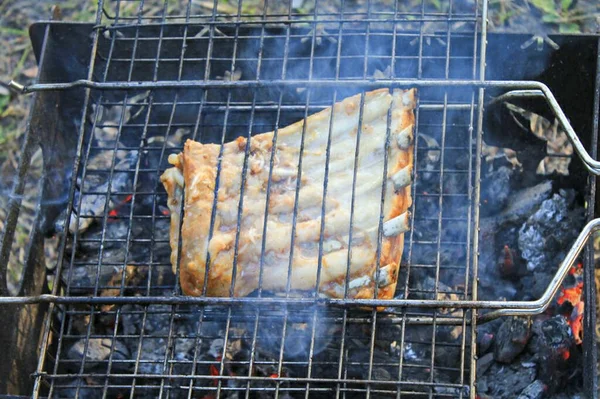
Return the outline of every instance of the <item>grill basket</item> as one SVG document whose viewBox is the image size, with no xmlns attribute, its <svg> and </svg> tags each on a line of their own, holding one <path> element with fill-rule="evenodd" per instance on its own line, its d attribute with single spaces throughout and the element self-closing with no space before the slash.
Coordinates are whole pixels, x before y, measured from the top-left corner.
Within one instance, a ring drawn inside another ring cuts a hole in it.
<svg viewBox="0 0 600 399">
<path fill-rule="evenodd" d="M 310 12 L 295 8 L 292 2 L 264 2 L 257 8 L 234 2 L 185 2 L 184 7 L 167 2 L 157 10 L 141 1 L 99 1 L 95 25 L 55 21 L 33 25 L 31 34 L 40 67 L 37 83 L 25 87 L 11 81 L 12 89 L 35 96 L 0 248 L 0 302 L 11 361 L 1 366 L 7 376 L 5 392 L 33 393 L 33 397 L 341 397 L 475 397 L 476 326 L 501 316 L 539 314 L 547 308 L 600 222 L 592 219 L 595 182 L 590 176 L 589 220 L 542 297 L 531 301 L 482 300 L 478 298 L 479 213 L 484 111 L 490 99 L 543 98 L 571 140 L 584 168 L 594 175 L 600 174 L 600 163 L 594 159 L 599 106 L 595 106 L 593 138 L 587 152 L 548 86 L 536 81 L 486 80 L 487 2 L 449 1 L 437 8 L 425 0 L 409 6 L 401 2 L 343 2 L 334 6 L 317 2 Z M 166 195 L 158 179 L 167 166 L 167 155 L 181 151 L 184 139 L 219 143 L 281 128 L 354 94 L 381 87 L 418 89 L 411 231 L 407 233 L 395 300 L 313 298 L 260 295 L 243 298 L 184 297 L 171 270 Z M 42 148 L 44 173 L 26 252 L 24 277 L 16 295 L 11 295 L 5 272 L 13 246 L 36 149 Z M 584 255 L 586 286 L 585 368 L 595 364 L 594 311 L 593 262 L 591 251 Z M 44 236 L 53 233 L 59 238 L 58 252 L 51 265 L 44 251 Z M 594 372 L 585 375 L 586 393 L 595 391 Z M 427 162 L 432 153 L 440 159 L 437 168 Z M 398 349 L 395 357 L 386 356 L 390 347 Z M 438 142 L 433 151 L 426 138 Z M 22 377 L 33 372 L 33 380 Z"/>
</svg>

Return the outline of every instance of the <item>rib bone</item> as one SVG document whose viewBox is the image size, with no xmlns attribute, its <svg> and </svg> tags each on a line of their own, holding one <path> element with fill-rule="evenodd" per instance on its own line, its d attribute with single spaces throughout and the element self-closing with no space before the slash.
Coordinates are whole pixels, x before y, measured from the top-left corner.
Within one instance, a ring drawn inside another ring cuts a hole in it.
<svg viewBox="0 0 600 399">
<path fill-rule="evenodd" d="M 348 287 L 350 290 L 364 286 L 368 285 L 371 281 L 370 277 L 368 276 L 361 276 L 350 281 Z"/>
<path fill-rule="evenodd" d="M 379 273 L 377 277 L 377 283 L 379 287 L 384 287 L 389 285 L 393 283 L 394 281 L 393 276 L 394 278 L 394 264 L 389 264 L 391 265 L 387 265 L 380 268 Z"/>
<path fill-rule="evenodd" d="M 408 211 L 394 218 L 387 221 L 383 224 L 383 232 L 384 236 L 388 237 L 397 235 L 405 232 L 409 230 L 409 220 L 410 214 Z"/>
<path fill-rule="evenodd" d="M 397 144 L 401 149 L 406 150 L 410 147 L 413 141 L 413 125 L 410 125 L 404 129 L 399 133 L 398 134 L 396 138 L 397 142 Z"/>
<path fill-rule="evenodd" d="M 411 184 L 412 180 L 412 167 L 409 165 L 400 170 L 394 174 L 391 178 L 394 184 L 395 189 L 397 190 L 401 188 L 405 187 Z"/>
</svg>

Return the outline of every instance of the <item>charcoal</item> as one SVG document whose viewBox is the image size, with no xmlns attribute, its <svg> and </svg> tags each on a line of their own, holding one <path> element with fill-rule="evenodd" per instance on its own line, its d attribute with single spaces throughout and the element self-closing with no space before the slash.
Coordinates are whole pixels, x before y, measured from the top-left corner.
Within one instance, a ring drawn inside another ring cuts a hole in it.
<svg viewBox="0 0 600 399">
<path fill-rule="evenodd" d="M 83 335 L 87 334 L 91 318 L 89 314 L 80 313 L 76 313 L 71 315 L 71 333 L 79 335 Z"/>
<path fill-rule="evenodd" d="M 517 399 L 541 399 L 544 397 L 547 387 L 541 380 L 536 380 L 523 390 Z"/>
<path fill-rule="evenodd" d="M 477 361 L 476 371 L 478 378 L 486 373 L 493 363 L 494 361 L 494 356 L 492 353 L 488 353 L 482 357 L 480 357 Z"/>
<path fill-rule="evenodd" d="M 420 345 L 416 344 L 414 345 L 409 342 L 405 342 L 405 348 L 404 352 L 403 357 L 406 362 L 412 363 L 416 363 L 421 362 L 426 359 L 429 354 L 424 345 Z"/>
<path fill-rule="evenodd" d="M 577 351 L 574 347 L 575 341 L 570 327 L 565 316 L 558 315 L 534 324 L 535 339 L 532 342 L 532 346 L 536 354 L 539 367 L 539 374 L 538 378 L 548 385 L 550 393 L 563 387 L 568 380 L 579 374 L 576 357 Z"/>
<path fill-rule="evenodd" d="M 489 389 L 486 381 L 478 381 L 476 387 L 477 385 L 477 390 L 476 388 L 477 393 L 476 398 L 481 399 L 493 399 L 488 395 L 484 394 L 481 392 L 485 392 Z"/>
<path fill-rule="evenodd" d="M 500 299 L 513 300 L 518 293 L 517 287 L 512 282 L 498 283 L 502 278 L 498 265 L 498 259 L 503 259 L 505 246 L 508 246 L 509 250 L 514 251 L 519 247 L 519 230 L 522 225 L 540 205 L 544 201 L 550 197 L 552 189 L 552 184 L 549 180 L 535 186 L 522 189 L 510 195 L 504 209 L 499 213 L 492 216 L 485 217 L 480 220 L 480 254 L 479 268 L 480 288 L 480 299 Z M 525 261 L 521 259 L 520 253 L 516 253 L 512 260 L 515 264 L 514 273 L 511 278 L 521 277 Z"/>
<path fill-rule="evenodd" d="M 392 378 L 390 374 L 386 369 L 379 367 L 373 367 L 371 378 L 374 380 L 384 381 L 388 381 L 392 380 Z"/>
<path fill-rule="evenodd" d="M 514 399 L 528 386 L 536 379 L 536 368 L 524 368 L 518 362 L 514 362 L 509 365 L 505 365 L 500 363 L 494 362 L 487 372 L 483 376 L 478 378 L 477 388 L 478 388 L 477 394 L 482 398 L 507 399 Z"/>
<path fill-rule="evenodd" d="M 390 345 L 390 353 L 394 356 L 399 356 L 401 353 L 403 356 L 403 360 L 407 362 L 415 362 L 419 360 L 424 358 L 424 353 L 421 353 L 421 351 L 416 351 L 413 347 L 412 343 L 408 342 L 405 342 L 404 349 L 403 351 L 401 350 L 400 343 L 394 340 Z"/>
<path fill-rule="evenodd" d="M 122 242 L 117 242 L 114 240 L 122 239 L 127 237 L 127 233 L 130 228 L 130 224 L 128 220 L 122 219 L 115 219 L 117 220 L 110 221 L 109 228 L 103 229 L 102 226 L 98 224 L 91 226 L 84 236 L 85 240 L 84 242 L 79 242 L 77 249 L 78 254 L 95 255 L 97 256 L 99 248 L 99 244 L 98 242 L 104 238 L 104 251 L 111 249 L 118 249 L 123 247 Z M 136 229 L 137 223 L 131 224 L 131 229 Z"/>
<path fill-rule="evenodd" d="M 316 323 L 314 326 L 314 343 L 313 340 L 313 312 L 319 310 L 315 310 L 306 309 L 306 312 L 297 312 L 294 316 L 294 322 L 287 321 L 285 332 L 285 337 L 281 337 L 284 330 L 284 322 L 283 318 L 273 319 L 273 323 L 260 323 L 257 341 L 257 345 L 262 354 L 275 359 L 278 359 L 282 341 L 283 339 L 284 354 L 291 359 L 306 359 L 311 348 L 315 356 L 323 351 L 332 343 L 333 337 L 337 334 L 331 329 L 335 327 L 317 316 Z"/>
<path fill-rule="evenodd" d="M 134 167 L 137 157 L 137 151 L 110 151 L 106 150 L 88 159 L 88 168 L 92 171 L 103 171 L 88 173 L 83 181 L 78 177 L 78 190 L 76 191 L 70 220 L 68 224 L 68 230 L 72 235 L 76 232 L 82 233 L 88 229 L 93 222 L 101 218 L 104 214 L 126 199 L 126 195 L 116 195 L 112 193 L 127 192 L 132 192 L 132 174 L 125 171 Z M 59 232 L 64 230 L 65 211 L 58 216 L 55 228 Z M 85 193 L 92 192 L 102 194 L 81 194 L 81 190 Z M 104 208 L 109 197 L 108 210 Z M 79 219 L 77 215 L 87 216 Z M 113 167 L 114 173 L 108 173 Z"/>
<path fill-rule="evenodd" d="M 103 381 L 98 378 L 87 377 L 89 378 L 79 378 L 65 381 L 60 384 L 62 386 L 55 389 L 54 396 L 60 398 L 69 398 L 90 399 L 103 398 L 103 390 L 98 388 L 103 386 Z M 113 397 L 117 397 L 115 394 Z"/>
<path fill-rule="evenodd" d="M 118 266 L 89 264 L 76 267 L 63 269 L 62 276 L 64 283 L 70 282 L 71 294 L 88 295 L 95 293 L 96 283 L 96 279 L 98 279 L 98 287 L 108 286 L 110 281 L 113 280 L 114 276 L 122 274 L 123 268 Z M 121 263 L 121 259 L 110 256 L 104 257 L 104 261 L 108 263 Z"/>
<path fill-rule="evenodd" d="M 502 250 L 498 260 L 498 269 L 500 276 L 504 279 L 516 281 L 527 272 L 525 265 L 515 249 L 517 245 L 511 246 L 505 244 L 503 250 Z M 516 290 L 511 296 L 513 296 L 517 294 Z"/>
<path fill-rule="evenodd" d="M 140 339 L 126 339 L 126 343 L 135 359 L 139 354 L 140 362 L 138 373 L 157 374 L 163 373 L 163 364 L 167 355 L 179 360 L 193 360 L 193 353 L 196 343 L 195 335 L 196 331 L 196 322 L 187 318 L 173 317 L 173 324 L 171 328 L 171 306 L 165 305 L 149 305 L 146 310 L 145 323 L 142 312 L 145 308 L 141 306 L 131 306 L 125 305 L 121 316 L 123 332 L 128 335 L 140 335 L 143 324 L 143 338 L 140 345 Z M 170 331 L 173 338 L 171 354 L 168 350 L 168 339 Z"/>
<path fill-rule="evenodd" d="M 495 335 L 491 333 L 478 333 L 477 338 L 477 352 L 480 356 L 481 355 L 485 354 L 492 346 L 494 342 Z"/>
<path fill-rule="evenodd" d="M 449 387 L 439 386 L 435 386 L 433 391 L 442 397 L 468 397 L 468 390 L 464 390 L 462 389 Z"/>
<path fill-rule="evenodd" d="M 506 205 L 511 194 L 510 181 L 513 173 L 513 169 L 503 166 L 492 172 L 482 180 L 481 187 L 481 215 L 485 217 L 495 214 L 503 209 Z"/>
<path fill-rule="evenodd" d="M 208 350 L 208 354 L 215 358 L 218 358 L 223 352 L 224 343 L 224 339 L 216 339 L 212 340 L 209 346 Z"/>
<path fill-rule="evenodd" d="M 584 213 L 583 209 L 578 208 L 574 211 L 569 210 L 574 200 L 574 192 L 570 190 L 561 190 L 560 194 L 554 194 L 552 198 L 545 200 L 537 211 L 528 218 L 519 231 L 519 247 L 522 256 L 527 262 L 528 270 L 533 271 L 539 268 L 549 268 L 555 260 L 557 254 L 566 249 L 579 233 L 579 229 L 583 222 Z"/>
<path fill-rule="evenodd" d="M 531 336 L 531 322 L 529 318 L 511 317 L 505 320 L 498 330 L 495 341 L 494 356 L 495 360 L 502 363 L 509 363 L 524 350 Z"/>
<path fill-rule="evenodd" d="M 559 392 L 548 396 L 548 395 L 546 396 L 550 399 L 589 399 L 589 397 L 587 397 L 582 393 L 578 392 L 574 393 Z"/>
<path fill-rule="evenodd" d="M 368 348 L 360 346 L 352 345 L 354 346 L 348 349 L 348 362 L 349 360 L 348 375 L 349 378 L 368 379 L 369 375 L 369 370 L 370 354 Z M 380 363 L 387 362 L 389 358 L 387 352 L 375 348 L 373 352 L 373 363 Z M 387 375 L 393 375 L 394 371 L 390 370 L 386 370 Z M 379 370 L 377 375 L 383 376 L 385 372 Z M 394 373 L 398 373 L 396 369 Z"/>
<path fill-rule="evenodd" d="M 555 275 L 548 270 L 544 269 L 537 269 L 528 275 L 520 278 L 519 283 L 521 288 L 519 291 L 519 296 L 514 299 L 521 300 L 534 300 L 541 297 L 549 285 L 554 276 Z M 558 265 L 556 262 L 556 267 L 550 270 L 555 270 Z"/>
<path fill-rule="evenodd" d="M 67 358 L 71 360 L 85 360 L 84 369 L 89 370 L 102 365 L 105 367 L 111 355 L 111 350 L 114 345 L 114 350 L 112 354 L 112 370 L 128 368 L 118 361 L 130 359 L 131 358 L 129 350 L 124 344 L 117 340 L 113 344 L 113 340 L 109 338 L 92 338 L 87 341 L 87 349 L 86 346 L 86 340 L 82 339 L 74 343 L 67 352 Z M 79 370 L 80 364 L 78 361 L 77 363 L 69 363 L 75 370 Z"/>
<path fill-rule="evenodd" d="M 528 187 L 511 194 L 503 211 L 494 218 L 499 227 L 506 225 L 508 223 L 517 223 L 526 218 L 544 201 L 550 198 L 552 190 L 552 181 L 546 181 L 532 187 Z"/>
</svg>

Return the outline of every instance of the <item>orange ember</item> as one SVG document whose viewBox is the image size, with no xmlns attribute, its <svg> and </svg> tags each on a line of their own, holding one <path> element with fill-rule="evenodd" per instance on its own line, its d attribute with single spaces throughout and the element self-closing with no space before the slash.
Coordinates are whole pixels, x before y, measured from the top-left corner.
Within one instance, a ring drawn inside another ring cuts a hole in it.
<svg viewBox="0 0 600 399">
<path fill-rule="evenodd" d="M 513 255 L 511 250 L 508 245 L 504 245 L 504 254 L 503 267 L 502 272 L 503 270 L 504 274 L 511 274 L 514 268 L 514 264 Z"/>
<path fill-rule="evenodd" d="M 575 340 L 576 344 L 581 344 L 583 337 L 583 325 L 582 327 L 583 320 L 584 302 L 580 302 L 574 306 L 573 310 L 570 317 L 569 317 L 568 321 L 571 327 Z"/>
<path fill-rule="evenodd" d="M 567 318 L 569 324 L 571 328 L 576 344 L 581 344 L 583 336 L 583 328 L 582 324 L 583 320 L 584 304 L 582 299 L 583 287 L 583 282 L 578 282 L 575 286 L 567 288 L 563 287 L 557 299 L 558 305 L 562 305 L 568 302 L 572 307 L 570 314 L 568 313 L 564 314 Z M 569 274 L 575 276 L 580 276 L 583 270 L 581 262 L 569 270 Z M 569 354 L 567 353 L 565 360 L 568 359 Z"/>
<path fill-rule="evenodd" d="M 126 196 L 126 197 L 123 201 L 117 204 L 113 209 L 108 212 L 108 216 L 112 218 L 118 216 L 118 212 L 121 207 L 125 204 L 131 202 L 132 198 L 132 195 L 130 194 Z"/>
<path fill-rule="evenodd" d="M 220 374 L 219 371 L 216 366 L 212 365 L 210 365 L 209 368 L 209 372 L 211 376 L 217 376 Z M 218 385 L 218 381 L 217 379 L 213 379 L 212 381 L 214 386 Z"/>
<path fill-rule="evenodd" d="M 581 297 L 583 289 L 583 282 L 579 282 L 575 287 L 567 288 L 563 288 L 558 299 L 557 298 L 557 303 L 560 305 L 564 304 L 566 301 L 570 303 L 574 306 L 581 302 Z"/>
</svg>

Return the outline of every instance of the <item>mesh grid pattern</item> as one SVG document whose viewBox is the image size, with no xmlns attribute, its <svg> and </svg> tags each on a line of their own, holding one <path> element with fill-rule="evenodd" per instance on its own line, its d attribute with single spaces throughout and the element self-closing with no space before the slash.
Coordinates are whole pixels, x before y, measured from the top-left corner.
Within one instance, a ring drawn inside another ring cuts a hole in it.
<svg viewBox="0 0 600 399">
<path fill-rule="evenodd" d="M 377 86 L 378 78 L 406 88 L 423 79 L 480 79 L 480 4 L 460 1 L 443 2 L 439 10 L 424 0 L 413 5 L 382 3 L 318 5 L 306 13 L 285 2 L 255 8 L 232 2 L 164 2 L 163 8 L 153 8 L 141 1 L 100 1 L 95 52 L 89 78 L 98 82 L 203 81 L 200 88 L 134 90 L 89 90 L 82 123 L 83 146 L 77 166 L 78 186 L 71 204 L 74 234 L 70 235 L 60 265 L 60 288 L 66 296 L 180 296 L 180 291 L 169 262 L 169 220 L 165 193 L 158 179 L 167 166 L 167 155 L 179 152 L 185 139 L 218 143 L 282 128 L 349 96 Z M 201 306 L 186 303 L 138 305 L 58 305 L 53 308 L 52 343 L 37 374 L 36 395 L 55 397 L 379 397 L 474 397 L 474 373 L 471 369 L 475 331 L 471 311 L 387 308 L 382 312 L 351 305 L 336 309 L 319 303 L 268 302 L 255 298 L 232 305 L 216 302 Z M 475 210 L 476 144 L 480 110 L 477 89 L 464 87 L 420 86 L 416 116 L 415 163 L 411 231 L 405 234 L 405 245 L 397 291 L 397 298 L 471 300 L 476 273 L 473 269 Z"/>
</svg>

